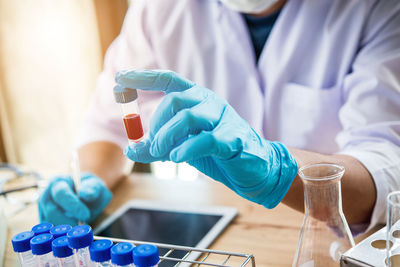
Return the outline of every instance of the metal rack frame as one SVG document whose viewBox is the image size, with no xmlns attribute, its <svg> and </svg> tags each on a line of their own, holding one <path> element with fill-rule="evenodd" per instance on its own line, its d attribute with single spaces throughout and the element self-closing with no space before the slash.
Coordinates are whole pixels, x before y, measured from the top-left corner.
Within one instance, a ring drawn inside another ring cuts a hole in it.
<svg viewBox="0 0 400 267">
<path fill-rule="evenodd" d="M 126 242 L 131 243 L 136 246 L 142 244 L 152 244 L 160 248 L 169 249 L 164 255 L 160 255 L 160 262 L 167 261 L 176 262 L 175 266 L 196 266 L 194 267 L 203 266 L 228 267 L 233 265 L 227 265 L 229 260 L 233 257 L 241 258 L 243 259 L 242 263 L 237 266 L 248 266 L 255 267 L 255 257 L 251 254 L 236 253 L 214 250 L 208 249 L 204 249 L 182 246 L 172 245 L 159 243 L 147 242 L 133 240 L 129 240 L 114 238 L 110 238 L 95 236 L 93 240 L 109 239 L 115 243 Z M 214 255 L 212 254 L 225 256 L 225 259 L 220 263 L 210 262 L 206 262 L 210 255 Z M 186 253 L 183 258 L 179 258 L 171 257 L 171 254 L 175 251 L 185 251 Z M 187 260 L 188 256 L 193 254 L 197 255 L 196 260 Z"/>
</svg>

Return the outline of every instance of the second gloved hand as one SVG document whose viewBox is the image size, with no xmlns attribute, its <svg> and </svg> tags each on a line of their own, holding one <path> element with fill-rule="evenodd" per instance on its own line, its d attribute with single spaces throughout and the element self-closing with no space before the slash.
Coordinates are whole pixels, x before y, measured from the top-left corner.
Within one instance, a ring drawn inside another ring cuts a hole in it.
<svg viewBox="0 0 400 267">
<path fill-rule="evenodd" d="M 39 214 L 41 222 L 50 222 L 55 225 L 64 224 L 77 225 L 78 221 L 89 223 L 93 222 L 100 214 L 110 201 L 112 197 L 112 193 L 107 188 L 103 181 L 93 174 L 86 173 L 82 175 L 80 188 L 77 196 L 75 193 L 73 181 L 70 176 L 60 177 L 53 178 L 48 186 L 41 195 L 39 199 Z"/>
<path fill-rule="evenodd" d="M 260 137 L 235 111 L 228 103 L 210 90 L 183 78 L 171 71 L 131 71 L 118 73 L 116 79 L 118 86 L 153 91 L 164 91 L 166 95 L 154 114 L 150 126 L 150 135 L 148 139 L 138 144 L 129 146 L 125 151 L 126 156 L 134 161 L 146 163 L 159 160 L 170 160 L 174 162 L 187 162 L 205 174 L 223 183 L 240 195 L 245 198 L 269 208 L 275 207 L 284 197 L 297 173 L 298 168 L 296 162 L 286 147 L 278 142 L 271 142 Z"/>
</svg>

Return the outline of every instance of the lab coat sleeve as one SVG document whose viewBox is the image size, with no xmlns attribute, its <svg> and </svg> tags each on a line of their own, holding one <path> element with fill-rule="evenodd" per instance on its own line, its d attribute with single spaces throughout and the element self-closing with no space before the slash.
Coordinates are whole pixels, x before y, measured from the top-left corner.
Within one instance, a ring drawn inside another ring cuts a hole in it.
<svg viewBox="0 0 400 267">
<path fill-rule="evenodd" d="M 369 226 L 365 226 L 362 230 L 368 230 L 377 224 L 385 222 L 386 195 L 395 190 L 400 190 L 400 2 L 396 4 L 392 1 L 379 1 L 369 18 L 361 47 L 350 72 L 344 81 L 343 90 L 344 105 L 338 114 L 344 129 L 337 135 L 337 141 L 341 150 L 340 153 L 352 156 L 357 159 L 365 166 L 372 176 L 377 190 L 377 197 L 372 216 L 370 220 Z"/>
<path fill-rule="evenodd" d="M 97 85 L 95 91 L 88 108 L 84 116 L 80 133 L 76 144 L 78 147 L 96 141 L 106 141 L 114 143 L 122 148 L 126 146 L 128 143 L 124 128 L 119 105 L 115 103 L 113 95 L 113 88 L 116 84 L 114 79 L 116 72 L 121 70 L 134 69 L 157 68 L 156 60 L 153 53 L 151 44 L 150 35 L 147 29 L 149 19 L 147 15 L 146 0 L 135 0 L 135 4 L 131 5 L 126 15 L 121 32 L 108 49 L 105 57 L 104 68 L 97 81 Z M 139 92 L 138 101 L 142 122 L 146 133 L 149 120 L 152 111 L 159 102 L 161 97 L 160 93 L 152 92 Z"/>
</svg>

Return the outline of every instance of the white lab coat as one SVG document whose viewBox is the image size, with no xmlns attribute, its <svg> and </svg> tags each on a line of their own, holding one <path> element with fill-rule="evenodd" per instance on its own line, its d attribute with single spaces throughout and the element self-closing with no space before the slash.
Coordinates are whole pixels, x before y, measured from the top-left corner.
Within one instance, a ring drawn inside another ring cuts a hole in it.
<svg viewBox="0 0 400 267">
<path fill-rule="evenodd" d="M 88 111 L 79 144 L 102 140 L 112 141 L 123 147 L 127 144 L 119 108 L 114 102 L 112 94 L 115 72 L 125 69 L 170 69 L 214 91 L 229 102 L 252 127 L 267 139 L 280 141 L 288 146 L 323 153 L 340 153 L 353 156 L 362 162 L 373 176 L 378 192 L 370 227 L 385 220 L 385 196 L 391 191 L 400 189 L 400 0 L 289 0 L 281 12 L 256 66 L 253 48 L 244 20 L 240 14 L 227 8 L 217 0 L 135 0 L 134 6 L 129 9 L 120 35 L 109 48 L 106 56 L 104 70 L 99 79 L 97 91 Z M 147 127 L 151 112 L 162 95 L 158 93 L 139 92 L 139 100 L 144 126 Z"/>
</svg>

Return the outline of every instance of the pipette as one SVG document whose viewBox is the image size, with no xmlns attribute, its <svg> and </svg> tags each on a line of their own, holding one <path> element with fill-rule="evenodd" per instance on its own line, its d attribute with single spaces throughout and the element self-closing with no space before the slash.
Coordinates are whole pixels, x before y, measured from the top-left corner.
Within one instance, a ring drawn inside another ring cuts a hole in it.
<svg viewBox="0 0 400 267">
<path fill-rule="evenodd" d="M 79 190 L 81 181 L 80 166 L 78 153 L 75 149 L 72 154 L 71 168 L 72 174 L 72 181 L 73 179 L 76 194 L 78 195 Z M 78 224 L 82 226 L 82 222 L 78 221 Z"/>
</svg>

